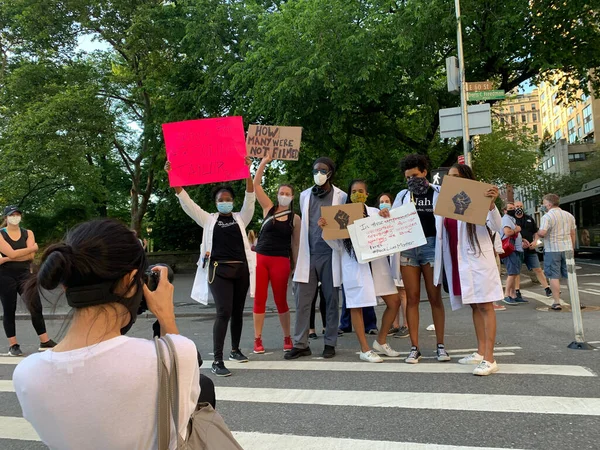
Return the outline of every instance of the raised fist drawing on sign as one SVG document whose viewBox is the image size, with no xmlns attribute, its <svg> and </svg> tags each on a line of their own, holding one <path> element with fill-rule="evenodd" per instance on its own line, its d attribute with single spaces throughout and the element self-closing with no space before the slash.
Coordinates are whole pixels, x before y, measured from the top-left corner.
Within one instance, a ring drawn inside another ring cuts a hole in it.
<svg viewBox="0 0 600 450">
<path fill-rule="evenodd" d="M 343 210 L 339 210 L 334 217 L 334 219 L 339 225 L 341 230 L 347 229 L 347 227 L 349 223 L 350 216 L 345 212 Z"/>
<path fill-rule="evenodd" d="M 469 196 L 463 191 L 461 191 L 452 198 L 455 208 L 454 214 L 464 215 L 469 206 L 472 202 Z"/>
</svg>

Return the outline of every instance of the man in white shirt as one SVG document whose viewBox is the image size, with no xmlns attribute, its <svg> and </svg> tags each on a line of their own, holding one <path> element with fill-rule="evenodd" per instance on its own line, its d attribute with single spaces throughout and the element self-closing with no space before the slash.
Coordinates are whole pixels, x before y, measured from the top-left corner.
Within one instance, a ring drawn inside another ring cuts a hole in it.
<svg viewBox="0 0 600 450">
<path fill-rule="evenodd" d="M 560 208 L 559 203 L 559 197 L 554 194 L 548 194 L 543 197 L 543 207 L 548 211 L 542 218 L 538 235 L 544 239 L 544 271 L 550 282 L 550 287 L 552 292 L 553 302 L 552 309 L 557 310 L 561 310 L 560 301 L 560 278 L 567 278 L 567 272 L 565 251 L 574 249 L 576 232 L 576 225 L 574 216 Z"/>
</svg>

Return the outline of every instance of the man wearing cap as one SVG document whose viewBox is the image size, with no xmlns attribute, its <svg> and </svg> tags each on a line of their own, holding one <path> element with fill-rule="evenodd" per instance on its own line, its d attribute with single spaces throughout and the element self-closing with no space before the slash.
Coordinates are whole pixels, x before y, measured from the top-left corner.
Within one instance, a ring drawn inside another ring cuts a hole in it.
<svg viewBox="0 0 600 450">
<path fill-rule="evenodd" d="M 323 358 L 333 358 L 338 335 L 339 307 L 339 288 L 341 284 L 341 254 L 333 250 L 322 238 L 322 230 L 318 224 L 321 214 L 321 207 L 344 204 L 348 195 L 331 184 L 336 168 L 331 158 L 321 157 L 314 162 L 312 172 L 315 185 L 300 194 L 300 207 L 302 218 L 299 253 L 293 280 L 296 284 L 295 295 L 296 306 L 294 348 L 283 356 L 289 360 L 312 355 L 308 343 L 311 303 L 317 292 L 319 281 L 326 303 L 326 332 L 325 330 Z"/>
</svg>

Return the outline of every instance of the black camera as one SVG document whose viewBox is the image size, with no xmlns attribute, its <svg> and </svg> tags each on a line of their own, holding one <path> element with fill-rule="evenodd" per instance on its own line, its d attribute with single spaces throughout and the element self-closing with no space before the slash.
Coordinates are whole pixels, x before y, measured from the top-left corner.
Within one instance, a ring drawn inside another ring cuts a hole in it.
<svg viewBox="0 0 600 450">
<path fill-rule="evenodd" d="M 160 272 L 152 271 L 152 268 L 157 267 L 166 267 L 168 271 L 168 280 L 171 284 L 174 279 L 174 273 L 172 269 L 169 265 L 162 263 L 158 263 L 148 267 L 143 275 L 143 280 L 146 285 L 150 291 L 154 291 L 157 289 L 160 278 Z M 145 299 L 143 299 L 138 309 L 138 315 L 143 313 L 148 310 L 147 304 Z"/>
<path fill-rule="evenodd" d="M 160 273 L 152 270 L 155 267 L 166 267 L 168 271 L 168 280 L 171 284 L 174 279 L 174 273 L 172 269 L 169 265 L 162 263 L 158 263 L 148 267 L 144 273 L 144 281 L 150 291 L 154 291 L 157 289 L 160 278 Z"/>
</svg>

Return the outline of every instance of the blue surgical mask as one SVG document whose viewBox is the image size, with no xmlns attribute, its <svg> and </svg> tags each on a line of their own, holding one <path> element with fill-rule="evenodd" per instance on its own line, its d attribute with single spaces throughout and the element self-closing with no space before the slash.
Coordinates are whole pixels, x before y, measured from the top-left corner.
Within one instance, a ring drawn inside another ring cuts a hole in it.
<svg viewBox="0 0 600 450">
<path fill-rule="evenodd" d="M 391 209 L 391 204 L 387 203 L 380 203 L 379 208 L 381 210 L 387 209 Z"/>
<path fill-rule="evenodd" d="M 547 213 L 547 207 L 544 205 L 543 205 L 539 208 L 540 212 L 545 213 Z"/>
<path fill-rule="evenodd" d="M 232 212 L 233 208 L 233 202 L 218 202 L 217 204 L 217 208 L 220 213 L 224 214 L 228 214 Z"/>
</svg>

